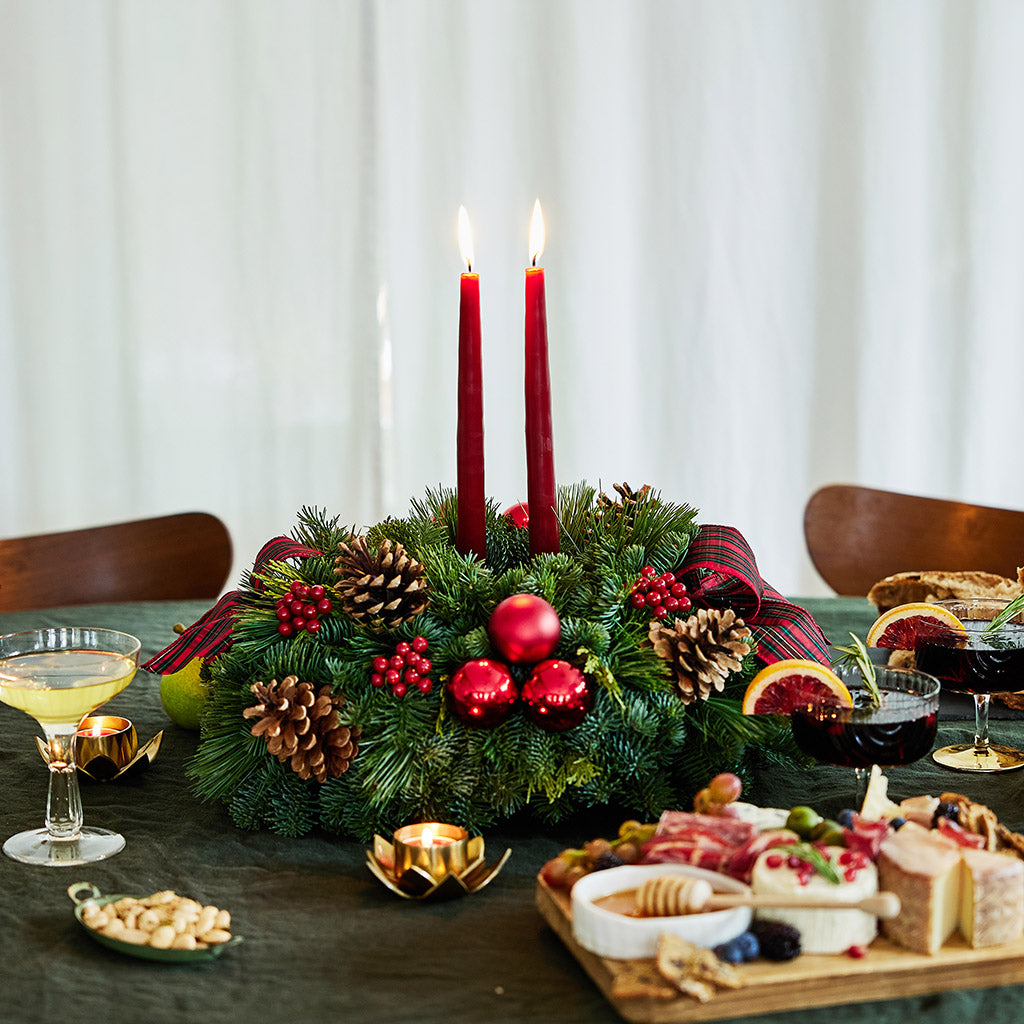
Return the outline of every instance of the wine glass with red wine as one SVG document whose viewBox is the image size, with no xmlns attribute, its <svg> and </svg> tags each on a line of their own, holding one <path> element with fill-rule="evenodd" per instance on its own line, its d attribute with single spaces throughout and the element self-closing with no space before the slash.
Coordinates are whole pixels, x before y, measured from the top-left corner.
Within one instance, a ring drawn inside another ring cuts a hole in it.
<svg viewBox="0 0 1024 1024">
<path fill-rule="evenodd" d="M 993 693 L 1014 692 L 1024 688 L 1024 625 L 1021 614 L 1012 614 L 1007 621 L 992 623 L 1007 609 L 1008 601 L 981 598 L 933 602 L 949 611 L 962 622 L 964 633 L 935 621 L 923 623 L 915 645 L 916 668 L 938 677 L 943 691 L 973 695 L 975 707 L 975 742 L 947 746 L 935 751 L 932 758 L 938 763 L 960 771 L 988 773 L 1006 771 L 1024 767 L 1024 752 L 1013 748 L 989 743 L 989 703 Z"/>
<path fill-rule="evenodd" d="M 910 764 L 931 751 L 937 732 L 940 685 L 936 678 L 921 671 L 875 666 L 875 675 L 881 702 L 875 707 L 860 670 L 854 665 L 840 665 L 834 669 L 853 697 L 853 707 L 838 706 L 826 700 L 809 702 L 794 709 L 791 715 L 791 727 L 795 742 L 804 753 L 823 763 L 855 769 L 858 807 L 863 800 L 867 777 L 872 766 L 890 767 Z"/>
</svg>

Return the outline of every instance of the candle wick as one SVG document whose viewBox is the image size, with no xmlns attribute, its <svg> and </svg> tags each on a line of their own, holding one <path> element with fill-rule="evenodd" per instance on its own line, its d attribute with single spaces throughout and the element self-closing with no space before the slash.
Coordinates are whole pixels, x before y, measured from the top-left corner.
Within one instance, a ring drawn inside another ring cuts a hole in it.
<svg viewBox="0 0 1024 1024">
<path fill-rule="evenodd" d="M 471 260 L 467 259 L 467 271 L 468 273 L 472 273 L 472 265 Z"/>
<path fill-rule="evenodd" d="M 537 257 L 535 253 L 532 258 L 532 264 L 531 264 L 533 268 L 536 268 L 536 261 Z"/>
</svg>

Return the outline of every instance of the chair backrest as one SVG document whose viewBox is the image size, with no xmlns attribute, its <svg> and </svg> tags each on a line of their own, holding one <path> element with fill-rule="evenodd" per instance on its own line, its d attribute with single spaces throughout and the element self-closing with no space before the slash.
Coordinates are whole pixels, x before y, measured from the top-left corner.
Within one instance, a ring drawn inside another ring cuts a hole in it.
<svg viewBox="0 0 1024 1024">
<path fill-rule="evenodd" d="M 818 490 L 806 504 L 803 529 L 810 558 L 822 578 L 840 595 L 865 596 L 874 583 L 891 574 L 908 571 L 985 571 L 1016 579 L 1018 566 L 1024 565 L 1024 512 L 903 494 L 850 485 L 829 485 Z"/>
<path fill-rule="evenodd" d="M 131 601 L 214 598 L 220 594 L 231 567 L 232 550 L 229 531 L 217 517 L 206 513 L 191 512 L 63 532 L 0 540 L 0 612 L 69 605 Z"/>
</svg>

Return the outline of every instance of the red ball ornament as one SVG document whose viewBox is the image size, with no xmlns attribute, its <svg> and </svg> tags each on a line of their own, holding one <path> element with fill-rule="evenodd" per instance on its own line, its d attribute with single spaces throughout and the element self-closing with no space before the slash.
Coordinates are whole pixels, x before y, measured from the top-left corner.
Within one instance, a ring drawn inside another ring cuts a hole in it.
<svg viewBox="0 0 1024 1024">
<path fill-rule="evenodd" d="M 530 594 L 516 594 L 502 601 L 493 611 L 490 618 L 488 628 L 491 641 L 506 660 L 514 664 L 538 662 L 550 656 L 555 649 L 560 638 L 561 628 L 560 620 L 554 608 L 543 598 Z"/>
<path fill-rule="evenodd" d="M 522 528 L 527 528 L 529 521 L 529 512 L 527 503 L 521 502 L 511 506 L 501 514 L 506 517 L 517 527 Z"/>
<path fill-rule="evenodd" d="M 499 663 L 486 658 L 465 663 L 450 679 L 447 689 L 449 704 L 454 714 L 466 724 L 491 728 L 497 726 L 508 717 L 518 697 L 517 689 L 507 668 Z"/>
<path fill-rule="evenodd" d="M 563 731 L 580 724 L 592 707 L 593 695 L 591 684 L 579 669 L 564 660 L 552 659 L 537 665 L 522 688 L 521 696 L 528 715 L 537 724 L 548 731 Z"/>
</svg>

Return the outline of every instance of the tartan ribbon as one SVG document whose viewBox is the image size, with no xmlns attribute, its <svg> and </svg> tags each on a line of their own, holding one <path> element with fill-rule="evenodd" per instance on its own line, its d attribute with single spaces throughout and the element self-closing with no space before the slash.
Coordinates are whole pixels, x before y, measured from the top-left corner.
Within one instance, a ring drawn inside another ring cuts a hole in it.
<svg viewBox="0 0 1024 1024">
<path fill-rule="evenodd" d="M 719 525 L 703 525 L 690 546 L 681 571 L 690 598 L 696 604 L 731 607 L 743 618 L 758 644 L 758 655 L 767 665 L 785 659 L 802 658 L 829 664 L 829 643 L 810 613 L 786 599 L 760 577 L 753 552 L 741 534 L 735 528 Z"/>
<path fill-rule="evenodd" d="M 212 608 L 183 632 L 175 641 L 144 664 L 143 668 L 151 673 L 165 674 L 178 671 L 196 656 L 211 660 L 230 646 L 232 630 L 237 613 L 251 602 L 243 590 L 232 590 L 223 595 Z M 283 561 L 290 558 L 319 556 L 323 552 L 301 544 L 290 538 L 282 536 L 268 541 L 261 549 L 246 580 L 251 589 L 259 593 L 265 587 L 259 575 L 271 561 Z"/>
</svg>

